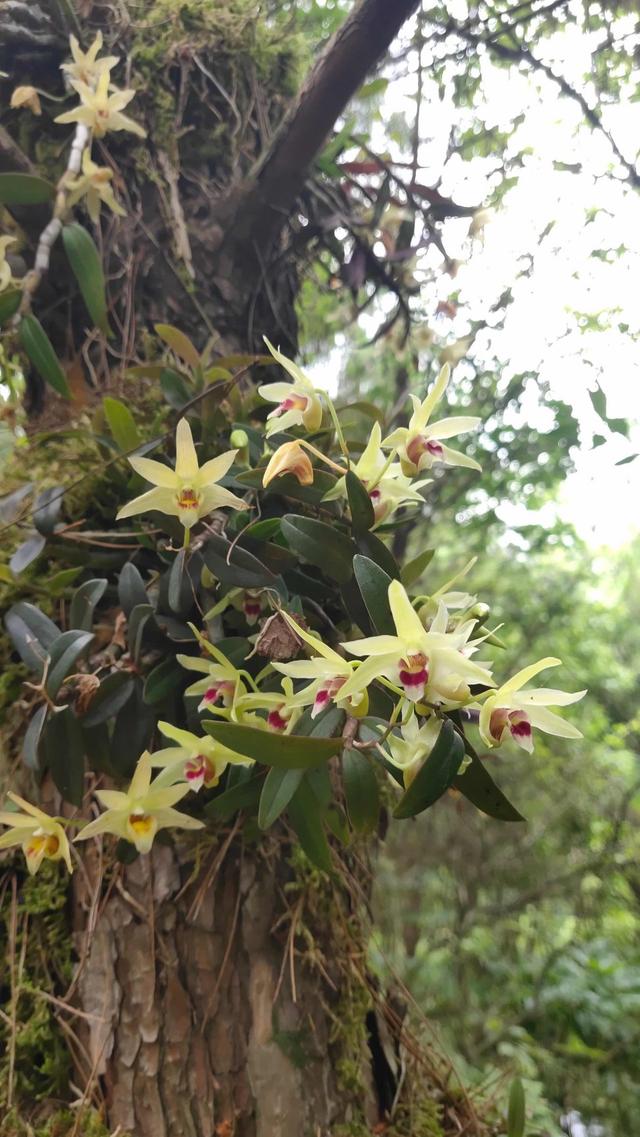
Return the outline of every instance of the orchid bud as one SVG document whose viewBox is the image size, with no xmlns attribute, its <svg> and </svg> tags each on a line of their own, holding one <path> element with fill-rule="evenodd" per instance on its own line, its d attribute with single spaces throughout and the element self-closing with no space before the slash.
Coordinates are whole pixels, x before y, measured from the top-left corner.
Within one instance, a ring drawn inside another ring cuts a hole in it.
<svg viewBox="0 0 640 1137">
<path fill-rule="evenodd" d="M 292 474 L 301 485 L 307 486 L 313 484 L 314 472 L 310 459 L 298 441 L 293 441 L 284 444 L 277 449 L 270 460 L 263 476 L 263 486 L 266 487 L 274 478 L 287 474 Z"/>
</svg>

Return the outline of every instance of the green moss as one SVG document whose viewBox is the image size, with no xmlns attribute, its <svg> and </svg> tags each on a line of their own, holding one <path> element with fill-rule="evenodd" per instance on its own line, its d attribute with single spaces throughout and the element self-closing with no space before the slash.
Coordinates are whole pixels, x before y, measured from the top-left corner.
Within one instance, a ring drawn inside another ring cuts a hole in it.
<svg viewBox="0 0 640 1137">
<path fill-rule="evenodd" d="M 80 1120 L 74 1112 L 65 1108 L 56 1110 L 45 1119 L 39 1121 L 27 1122 L 13 1110 L 0 1122 L 0 1137 L 110 1137 L 110 1129 L 106 1126 L 100 1113 L 92 1108 L 84 1110 Z M 131 1137 L 125 1133 L 120 1133 L 118 1137 Z"/>
</svg>

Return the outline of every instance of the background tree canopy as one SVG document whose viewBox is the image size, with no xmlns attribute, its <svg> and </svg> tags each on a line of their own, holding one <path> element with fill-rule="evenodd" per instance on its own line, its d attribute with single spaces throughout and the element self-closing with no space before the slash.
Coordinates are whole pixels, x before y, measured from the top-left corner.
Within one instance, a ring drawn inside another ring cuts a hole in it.
<svg viewBox="0 0 640 1137">
<path fill-rule="evenodd" d="M 350 446 L 364 448 L 376 416 L 395 426 L 405 422 L 407 393 L 423 397 L 445 361 L 455 367 L 448 401 L 483 424 L 466 448 L 484 470 L 436 472 L 422 505 L 406 507 L 394 532 L 380 531 L 401 563 L 429 546 L 436 552 L 419 585 L 430 593 L 477 554 L 468 587 L 489 601 L 493 623 L 506 623 L 504 673 L 552 651 L 567 665 L 567 687 L 590 689 L 577 720 L 586 738 L 578 745 L 550 739 L 530 758 L 514 750 L 488 760 L 492 774 L 528 824 L 498 826 L 453 794 L 384 841 L 376 883 L 369 959 L 383 991 L 391 968 L 415 1001 L 416 1035 L 428 1051 L 435 1028 L 454 1064 L 430 1073 L 446 1106 L 387 1123 L 389 1137 L 412 1125 L 412 1137 L 457 1131 L 456 1095 L 473 1102 L 476 1133 L 503 1133 L 508 1083 L 518 1073 L 525 1083 L 529 1135 L 568 1131 L 577 1113 L 603 1137 L 632 1133 L 639 1104 L 633 1058 L 639 1042 L 638 846 L 637 541 L 618 496 L 637 485 L 637 389 L 638 131 L 640 22 L 628 2 L 430 3 L 326 0 L 140 0 L 108 9 L 92 0 L 0 2 L 0 190 L 2 233 L 17 237 L 6 256 L 14 282 L 24 280 L 50 212 L 47 196 L 28 206 L 7 180 L 17 172 L 55 184 L 65 168 L 69 135 L 52 120 L 71 105 L 62 72 L 71 33 L 87 48 L 99 29 L 120 63 L 148 139 L 112 133 L 97 146 L 126 217 L 103 211 L 98 227 L 79 205 L 74 215 L 96 243 L 107 286 L 92 303 L 67 245 L 58 241 L 32 301 L 56 364 L 39 365 L 16 327 L 17 289 L 0 291 L 0 470 L 3 543 L 0 588 L 2 608 L 30 599 L 57 620 L 79 583 L 114 570 L 112 517 L 128 486 L 122 453 L 169 432 L 175 411 L 201 396 L 200 377 L 153 335 L 154 324 L 177 324 L 223 380 L 262 351 L 265 332 L 337 397 Z M 59 1025 L 29 989 L 17 1056 L 25 1072 L 17 1087 L 25 1101 L 68 1101 L 69 1062 L 59 1054 Z M 42 985 L 40 943 L 52 943 L 47 982 L 66 991 L 73 963 L 65 944 L 65 897 L 45 884 L 24 895 L 35 931 L 24 950 L 32 986 Z M 23 765 L 25 669 L 2 641 L 3 782 Z M 598 549 L 563 501 L 563 483 L 576 467 L 608 488 L 591 506 L 620 520 L 616 549 Z M 6 885 L 2 937 L 16 967 L 15 910 Z M 288 1021 L 272 1029 L 294 1065 L 300 1040 Z M 38 88 L 43 113 L 35 115 L 11 95 L 19 85 Z M 82 516 L 95 536 L 90 565 L 71 524 Z M 201 436 L 221 428 L 214 405 L 204 403 Z M 9 987 L 2 992 L 4 1038 L 16 1007 Z M 8 1048 L 2 1085 L 15 1078 L 16 1050 Z M 340 1092 L 358 1080 L 345 1058 Z M 2 1134 L 27 1133 L 13 1113 Z M 233 918 L 231 877 L 222 909 Z"/>
</svg>

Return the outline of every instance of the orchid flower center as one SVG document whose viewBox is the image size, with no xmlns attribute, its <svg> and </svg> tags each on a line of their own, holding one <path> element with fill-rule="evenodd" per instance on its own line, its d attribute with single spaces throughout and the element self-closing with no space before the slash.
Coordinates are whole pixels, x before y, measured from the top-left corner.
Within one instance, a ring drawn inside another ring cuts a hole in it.
<svg viewBox="0 0 640 1137">
<path fill-rule="evenodd" d="M 189 510 L 197 510 L 200 500 L 198 495 L 194 488 L 186 486 L 179 491 L 177 498 L 177 504 L 180 509 Z"/>
<path fill-rule="evenodd" d="M 281 706 L 270 711 L 267 717 L 268 726 L 273 730 L 278 731 L 284 731 L 288 724 L 289 716 L 281 713 L 286 710 L 284 703 Z"/>
<path fill-rule="evenodd" d="M 25 848 L 25 854 L 28 859 L 37 859 L 42 857 L 53 858 L 57 855 L 60 845 L 58 837 L 40 830 L 33 833 Z"/>
<path fill-rule="evenodd" d="M 346 677 L 337 677 L 328 679 L 318 691 L 315 698 L 311 714 L 311 718 L 315 718 L 319 713 L 327 707 L 329 703 L 336 695 L 346 681 Z"/>
<path fill-rule="evenodd" d="M 406 448 L 407 456 L 414 465 L 419 466 L 424 455 L 428 455 L 432 461 L 440 460 L 443 456 L 443 447 L 437 440 L 427 438 L 425 435 L 417 435 L 408 443 Z"/>
<path fill-rule="evenodd" d="M 261 600 L 246 594 L 242 604 L 242 609 L 246 619 L 250 625 L 254 624 L 257 620 L 261 611 Z"/>
<path fill-rule="evenodd" d="M 128 816 L 128 826 L 137 837 L 144 837 L 149 835 L 154 829 L 155 825 L 155 821 L 153 817 L 142 810 L 135 810 Z"/>
<path fill-rule="evenodd" d="M 532 726 L 528 716 L 523 710 L 514 710 L 510 711 L 504 708 L 498 708 L 491 713 L 489 730 L 492 738 L 497 742 L 501 742 L 504 732 L 508 729 L 515 741 L 528 741 L 532 736 Z"/>
<path fill-rule="evenodd" d="M 206 691 L 198 708 L 199 710 L 204 708 L 209 705 L 214 705 L 221 699 L 224 706 L 229 706 L 233 700 L 235 689 L 235 682 L 231 680 L 223 680 L 219 682 L 212 684 Z"/>
<path fill-rule="evenodd" d="M 408 655 L 400 661 L 399 674 L 400 681 L 408 694 L 417 694 L 422 691 L 429 678 L 428 658 L 421 652 Z"/>
<path fill-rule="evenodd" d="M 217 780 L 215 768 L 210 759 L 205 754 L 198 754 L 187 760 L 185 764 L 184 774 L 187 781 L 194 790 L 198 790 L 204 784 L 210 785 L 215 783 Z"/>
<path fill-rule="evenodd" d="M 308 398 L 293 392 L 283 400 L 274 410 L 269 417 L 277 417 L 286 412 L 293 410 L 298 410 L 302 412 L 306 410 L 308 402 Z"/>
</svg>

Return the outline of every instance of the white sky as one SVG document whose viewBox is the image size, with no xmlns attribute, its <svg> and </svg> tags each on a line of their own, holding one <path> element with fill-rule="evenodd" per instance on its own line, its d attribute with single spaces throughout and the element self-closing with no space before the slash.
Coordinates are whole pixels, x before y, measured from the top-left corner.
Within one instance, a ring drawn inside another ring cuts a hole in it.
<svg viewBox="0 0 640 1137">
<path fill-rule="evenodd" d="M 581 110 L 543 77 L 493 68 L 488 62 L 484 68 L 484 121 L 502 127 L 521 110 L 525 117 L 509 147 L 514 152 L 530 146 L 517 184 L 487 226 L 483 242 L 469 243 L 467 221 L 447 223 L 445 241 L 448 253 L 465 261 L 454 282 L 447 275 L 425 285 L 425 306 L 435 312 L 436 302 L 459 290 L 459 317 L 434 323 L 439 336 L 454 340 L 468 330 L 467 320 L 483 318 L 506 287 L 511 286 L 514 300 L 507 313 L 504 329 L 479 333 L 473 351 L 506 360 L 505 376 L 531 369 L 548 381 L 553 396 L 570 404 L 580 421 L 581 445 L 575 456 L 576 469 L 560 490 L 560 511 L 592 545 L 618 546 L 639 529 L 640 459 L 619 467 L 614 463 L 640 450 L 640 344 L 617 328 L 621 323 L 640 336 L 640 196 L 604 175 L 616 162 L 605 139 L 581 125 Z M 439 98 L 434 88 L 422 114 L 421 181 L 434 185 L 442 173 L 450 127 L 465 114 Z M 456 156 L 448 163 L 439 189 L 462 204 L 482 203 L 491 194 L 495 161 L 492 157 L 464 162 Z M 578 86 L 589 67 L 593 40 L 570 27 L 537 51 Z M 624 153 L 633 158 L 640 136 L 640 102 L 607 109 L 607 123 Z M 588 396 L 598 382 L 607 396 L 607 415 L 635 420 L 630 441 L 603 428 Z M 415 114 L 411 77 L 391 83 L 385 98 L 383 113 Z M 599 313 L 602 331 L 584 332 L 574 313 Z M 607 262 L 593 257 L 591 251 L 615 249 L 622 245 L 628 250 Z M 391 149 L 382 124 L 374 128 L 373 148 Z M 504 521 L 522 521 L 522 504 L 516 503 L 502 511 Z M 554 169 L 553 159 L 582 166 L 579 174 Z M 534 267 L 530 277 L 515 278 L 533 253 Z M 541 410 L 532 400 L 530 414 L 538 426 Z M 593 434 L 604 434 L 607 443 L 593 449 Z M 551 218 L 556 223 L 542 244 L 540 235 Z M 587 225 L 586 211 L 597 207 L 601 212 Z M 328 380 L 328 369 L 323 367 L 319 379 Z"/>
</svg>

